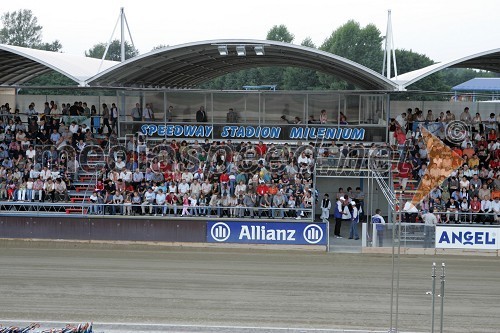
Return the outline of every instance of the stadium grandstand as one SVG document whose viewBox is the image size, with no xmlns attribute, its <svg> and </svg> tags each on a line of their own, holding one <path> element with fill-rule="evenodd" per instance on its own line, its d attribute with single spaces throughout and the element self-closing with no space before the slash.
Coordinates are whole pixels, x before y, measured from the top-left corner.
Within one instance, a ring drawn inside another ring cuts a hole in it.
<svg viewBox="0 0 500 333">
<path fill-rule="evenodd" d="M 154 112 L 153 119 L 148 119 L 148 108 L 130 109 L 130 119 L 122 122 L 122 130 L 137 128 L 120 137 L 116 136 L 117 120 L 111 117 L 117 106 L 103 104 L 102 112 L 108 119 L 96 114 L 94 106 L 88 107 L 87 103 L 63 103 L 59 111 L 57 104 L 49 102 L 38 112 L 34 103 L 29 105 L 26 113 L 12 113 L 8 105 L 3 105 L 0 120 L 0 168 L 2 208 L 17 207 L 21 210 L 33 209 L 33 202 L 43 203 L 49 212 L 98 214 L 196 216 L 275 218 L 311 216 L 318 192 L 314 177 L 335 172 L 361 171 L 368 168 L 368 158 L 385 156 L 392 164 L 395 191 L 410 201 L 419 182 L 426 179 L 425 172 L 429 163 L 429 155 L 419 130 L 421 125 L 446 141 L 445 126 L 458 118 L 468 125 L 466 138 L 460 142 L 447 142 L 457 154 L 465 159 L 464 165 L 440 186 L 432 189 L 420 208 L 424 211 L 433 206 L 435 211 L 443 214 L 443 221 L 485 221 L 475 215 L 479 213 L 491 213 L 490 223 L 498 220 L 498 199 L 500 195 L 500 139 L 498 135 L 498 117 L 493 113 L 484 121 L 479 114 L 471 115 L 468 108 L 460 114 L 429 111 L 425 114 L 416 107 L 390 120 L 388 127 L 388 144 L 343 142 L 348 140 L 290 140 L 286 142 L 276 136 L 274 140 L 199 138 L 180 139 L 154 136 L 144 128 L 144 122 L 156 127 L 154 135 L 162 126 L 173 130 L 185 130 L 186 120 L 176 123 L 177 114 L 164 123 L 165 114 Z M 284 122 L 275 126 L 285 131 L 297 127 Z M 355 185 L 344 193 L 356 200 Z M 308 124 L 310 129 L 317 129 L 328 120 Z M 345 194 L 341 191 L 334 191 L 336 198 Z M 136 111 L 142 120 L 133 120 Z M 75 203 L 86 203 L 81 210 Z M 260 130 L 249 126 L 244 131 Z M 452 200 L 457 207 L 450 207 Z"/>
<path fill-rule="evenodd" d="M 423 108 L 390 100 L 398 85 L 378 74 L 342 58 L 283 43 L 266 41 L 266 56 L 272 66 L 278 55 L 286 55 L 291 64 L 307 65 L 307 59 L 314 55 L 319 60 L 310 68 L 320 69 L 319 63 L 328 64 L 332 73 L 348 79 L 352 73 L 353 82 L 369 90 L 337 92 L 293 92 L 254 90 L 224 92 L 166 88 L 186 88 L 216 74 L 211 67 L 222 58 L 237 70 L 237 56 L 219 54 L 220 40 L 163 49 L 115 65 L 111 64 L 96 75 L 78 75 L 78 84 L 92 87 L 74 88 L 75 96 L 19 95 L 17 84 L 24 82 L 21 71 L 10 84 L 16 89 L 2 88 L 0 118 L 0 209 L 3 215 L 68 215 L 131 218 L 142 216 L 159 219 L 295 220 L 318 221 L 325 192 L 331 196 L 331 210 L 323 222 L 341 210 L 339 220 L 351 221 L 355 208 L 361 221 L 380 208 L 389 221 L 421 222 L 423 214 L 433 211 L 440 223 L 497 223 L 500 219 L 500 146 L 499 129 L 500 115 L 494 103 L 481 107 L 471 102 L 472 113 L 465 103 L 440 103 L 424 112 Z M 199 49 L 199 57 L 190 64 L 199 70 L 186 79 L 180 72 L 155 74 L 141 72 L 136 69 L 159 59 L 171 67 L 169 54 L 187 58 L 194 48 Z M 439 166 L 447 163 L 446 156 L 432 156 L 422 134 L 423 129 L 442 139 L 465 162 L 450 174 L 439 174 Z M 429 192 L 416 206 L 411 203 L 420 185 Z M 262 65 L 265 58 L 247 55 L 250 65 Z M 127 88 L 117 88 L 120 76 Z M 48 69 L 38 64 L 37 70 L 43 73 Z M 33 54 L 24 66 L 32 66 Z M 79 89 L 86 89 L 86 95 L 78 95 Z M 67 68 L 68 77 L 77 77 Z M 4 46 L 2 52 L 13 52 Z M 442 177 L 438 183 L 429 180 Z M 139 88 L 134 82 L 142 82 Z"/>
</svg>

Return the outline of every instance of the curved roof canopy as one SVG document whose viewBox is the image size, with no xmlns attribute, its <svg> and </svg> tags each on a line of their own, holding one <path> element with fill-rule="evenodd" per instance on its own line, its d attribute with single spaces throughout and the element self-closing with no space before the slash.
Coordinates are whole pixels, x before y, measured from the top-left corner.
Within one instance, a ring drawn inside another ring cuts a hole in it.
<svg viewBox="0 0 500 333">
<path fill-rule="evenodd" d="M 395 90 L 397 85 L 383 76 L 357 63 L 330 53 L 307 47 L 274 41 L 252 40 L 210 40 L 179 45 L 160 49 L 130 59 L 98 74 L 86 82 L 90 86 L 158 87 L 177 88 L 192 88 L 205 81 L 233 72 L 250 68 L 268 66 L 287 66 L 307 68 L 336 76 L 354 84 L 360 88 L 371 90 Z"/>
<path fill-rule="evenodd" d="M 64 75 L 74 81 L 79 85 L 84 86 L 86 80 L 98 73 L 100 65 L 102 71 L 109 68 L 119 63 L 114 61 L 103 61 L 101 67 L 101 60 L 83 56 L 54 52 L 0 44 L 0 85 L 7 85 L 12 86 L 22 84 L 37 76 L 54 70 Z"/>
<path fill-rule="evenodd" d="M 393 81 L 399 85 L 400 90 L 402 90 L 414 83 L 422 79 L 443 69 L 450 68 L 471 68 L 496 72 L 500 72 L 500 49 L 495 49 L 452 60 L 431 65 L 430 66 L 400 75 L 396 78 L 392 78 Z"/>
</svg>

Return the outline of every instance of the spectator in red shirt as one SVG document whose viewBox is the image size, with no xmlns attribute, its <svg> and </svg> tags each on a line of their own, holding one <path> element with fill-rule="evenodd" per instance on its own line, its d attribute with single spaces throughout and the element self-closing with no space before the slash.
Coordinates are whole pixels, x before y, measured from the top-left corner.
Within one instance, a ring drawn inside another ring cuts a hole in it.
<svg viewBox="0 0 500 333">
<path fill-rule="evenodd" d="M 220 174 L 220 180 L 219 178 L 221 185 L 222 187 L 225 183 L 227 185 L 229 181 L 229 174 L 227 172 Z"/>
<path fill-rule="evenodd" d="M 264 196 L 264 195 L 269 193 L 269 188 L 266 183 L 261 183 L 257 186 L 256 191 L 257 197 L 257 201 L 256 201 L 258 205 L 260 204 L 261 200 Z"/>
<path fill-rule="evenodd" d="M 489 133 L 488 134 L 487 140 L 490 141 L 496 141 L 497 139 L 497 135 L 495 130 L 491 129 Z"/>
<path fill-rule="evenodd" d="M 168 209 L 166 213 L 171 214 L 170 210 L 171 211 L 173 211 L 174 215 L 177 215 L 177 208 L 178 198 L 175 193 L 171 192 L 169 192 L 169 193 L 166 197 L 166 201 Z"/>
<path fill-rule="evenodd" d="M 175 139 L 173 140 L 172 141 L 170 145 L 171 147 L 175 152 L 175 155 L 178 160 L 180 156 L 179 151 L 180 147 L 178 143 L 177 143 Z"/>
<path fill-rule="evenodd" d="M 465 155 L 470 158 L 471 157 L 475 154 L 475 150 L 472 147 L 470 143 L 468 143 L 466 148 L 463 150 L 463 155 Z"/>
<path fill-rule="evenodd" d="M 269 192 L 269 187 L 264 183 L 262 183 L 258 185 L 256 191 L 259 196 L 263 196 L 265 194 Z"/>
<path fill-rule="evenodd" d="M 104 185 L 102 181 L 103 180 L 98 180 L 96 186 L 95 191 L 99 193 L 103 191 L 104 189 Z"/>
<path fill-rule="evenodd" d="M 495 169 L 499 167 L 500 167 L 500 159 L 498 157 L 494 157 L 496 158 L 492 160 L 489 162 L 489 165 L 490 169 Z"/>
<path fill-rule="evenodd" d="M 257 144 L 255 148 L 257 152 L 258 153 L 260 157 L 261 156 L 265 155 L 267 151 L 267 146 L 261 141 L 259 141 L 258 146 Z"/>
<path fill-rule="evenodd" d="M 171 182 L 173 179 L 173 172 L 171 171 L 166 171 L 162 174 L 164 175 L 164 180 L 167 182 Z"/>
<path fill-rule="evenodd" d="M 170 170 L 169 169 L 171 170 L 171 168 L 167 162 L 166 164 L 166 161 L 162 159 L 159 163 L 159 168 L 161 172 L 165 172 Z"/>
<path fill-rule="evenodd" d="M 458 148 L 460 147 L 456 147 L 452 149 L 454 153 L 455 153 L 459 156 L 461 157 L 463 156 L 463 152 L 462 149 Z"/>
<path fill-rule="evenodd" d="M 410 163 L 406 161 L 402 161 L 404 162 L 399 163 L 398 168 L 400 180 L 400 188 L 403 193 L 406 189 L 407 184 L 408 180 L 412 167 Z"/>
<path fill-rule="evenodd" d="M 472 214 L 472 222 L 478 222 L 478 215 L 476 214 L 480 213 L 481 209 L 481 203 L 478 199 L 478 196 L 474 196 L 473 200 L 471 200 L 470 205 L 470 210 Z"/>
</svg>

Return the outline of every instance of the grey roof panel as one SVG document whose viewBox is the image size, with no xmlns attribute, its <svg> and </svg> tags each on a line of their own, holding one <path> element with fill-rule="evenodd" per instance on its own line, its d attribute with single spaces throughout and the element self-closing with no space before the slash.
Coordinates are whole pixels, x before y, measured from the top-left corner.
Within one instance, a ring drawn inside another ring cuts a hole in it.
<svg viewBox="0 0 500 333">
<path fill-rule="evenodd" d="M 410 85 L 422 79 L 443 69 L 450 68 L 471 68 L 496 72 L 500 72 L 500 49 L 493 49 L 495 50 L 490 50 L 448 61 L 438 63 L 410 72 L 402 74 L 397 77 L 392 78 L 393 81 L 399 85 L 401 90 L 403 90 Z"/>
<path fill-rule="evenodd" d="M 393 90 L 398 87 L 395 83 L 381 75 L 361 65 L 344 58 L 312 48 L 274 41 L 252 40 L 209 40 L 163 48 L 128 60 L 96 75 L 87 81 L 88 86 L 134 86 L 155 87 L 188 88 L 218 76 L 248 68 L 271 66 L 291 66 L 308 68 L 340 77 L 364 89 L 377 90 Z M 237 45 L 246 45 L 246 56 L 237 56 L 235 49 Z M 264 45 L 265 55 L 259 56 L 254 53 L 253 46 Z M 227 45 L 229 53 L 227 56 L 219 55 L 218 45 Z"/>
<path fill-rule="evenodd" d="M 99 67 L 104 70 L 117 64 L 119 62 L 103 60 L 101 67 L 101 60 L 88 57 L 62 53 L 39 50 L 2 44 L 0 44 L 0 85 L 4 85 L 8 86 L 15 85 L 20 85 L 29 80 L 35 77 L 53 70 L 58 72 L 73 80 L 80 85 L 85 85 L 85 81 L 99 72 Z"/>
</svg>

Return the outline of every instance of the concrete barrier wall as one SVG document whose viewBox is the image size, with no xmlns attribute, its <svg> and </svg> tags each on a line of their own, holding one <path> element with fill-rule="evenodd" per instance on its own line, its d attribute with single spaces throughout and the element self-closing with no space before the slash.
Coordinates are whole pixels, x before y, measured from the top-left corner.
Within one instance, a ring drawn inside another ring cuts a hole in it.
<svg viewBox="0 0 500 333">
<path fill-rule="evenodd" d="M 402 247 L 400 251 L 402 255 L 444 255 L 477 256 L 500 257 L 500 251 L 496 250 L 478 250 L 456 249 L 447 249 L 425 248 L 414 248 Z M 392 254 L 392 247 L 362 247 L 362 254 L 385 254 L 389 255 Z"/>
<path fill-rule="evenodd" d="M 168 242 L 206 242 L 206 222 L 190 220 L 169 220 L 129 218 L 121 220 L 114 218 L 93 218 L 67 217 L 34 217 L 4 216 L 0 219 L 0 238 L 19 239 L 90 240 L 129 241 Z"/>
</svg>

